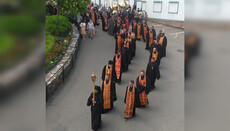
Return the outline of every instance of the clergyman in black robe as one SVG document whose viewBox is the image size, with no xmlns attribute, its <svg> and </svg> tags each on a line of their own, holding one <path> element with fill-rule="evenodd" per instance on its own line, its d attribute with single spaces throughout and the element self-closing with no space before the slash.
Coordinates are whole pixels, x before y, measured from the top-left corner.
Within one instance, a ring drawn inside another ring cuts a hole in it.
<svg viewBox="0 0 230 131">
<path fill-rule="evenodd" d="M 135 33 L 132 32 L 131 35 L 131 50 L 132 54 L 131 52 L 133 58 L 134 56 L 135 58 L 136 50 L 136 40 Z"/>
<path fill-rule="evenodd" d="M 157 78 L 159 81 L 160 77 L 160 73 L 159 69 L 158 64 L 155 59 L 156 58 L 151 58 L 151 61 L 148 63 L 146 71 L 146 76 L 148 76 L 150 80 L 150 90 L 154 89 L 155 87 L 155 82 Z"/>
<path fill-rule="evenodd" d="M 162 49 L 161 45 L 157 42 L 156 42 L 151 46 L 150 50 L 150 54 L 152 54 L 153 49 L 156 48 L 158 52 L 158 57 L 157 61 L 160 66 L 161 59 L 162 57 L 161 58 L 162 52 L 161 53 Z"/>
<path fill-rule="evenodd" d="M 161 35 L 159 39 L 158 38 L 158 42 L 162 36 L 163 38 L 164 36 L 162 46 L 161 56 L 162 58 L 166 56 L 166 52 L 167 42 L 167 36 L 166 38 L 165 33 L 161 33 Z"/>
<path fill-rule="evenodd" d="M 87 106 L 91 106 L 91 125 L 93 130 L 97 130 L 97 129 L 101 128 L 101 116 L 102 110 L 103 106 L 102 108 L 103 101 L 100 87 L 99 86 L 95 86 L 95 101 L 93 98 L 93 94 L 92 92 L 88 99 Z"/>
<path fill-rule="evenodd" d="M 122 72 L 126 72 L 128 69 L 128 64 L 129 66 L 128 61 L 127 49 L 124 47 L 122 47 L 121 52 L 123 59 L 123 65 Z"/>
<path fill-rule="evenodd" d="M 147 31 L 146 42 L 146 48 L 148 51 L 151 47 L 151 44 L 153 44 L 156 39 L 157 41 L 156 36 L 156 32 L 153 25 L 152 25 L 148 32 Z M 148 43 L 150 42 L 150 33 L 152 33 L 153 37 L 153 43 Z"/>
<path fill-rule="evenodd" d="M 160 55 L 156 48 L 153 48 L 151 52 L 150 50 L 149 62 L 151 62 L 151 58 L 153 58 L 153 56 L 158 64 L 159 67 L 160 60 L 159 55 Z"/>
<path fill-rule="evenodd" d="M 142 38 L 145 43 L 146 40 L 144 35 L 145 33 L 145 28 L 144 28 L 146 25 L 147 29 L 147 33 L 149 29 L 147 24 L 146 23 L 144 19 L 141 24 L 141 32 Z"/>
<path fill-rule="evenodd" d="M 162 30 L 160 30 L 158 36 L 157 34 L 157 39 L 158 41 L 161 36 Z"/>
<path fill-rule="evenodd" d="M 100 15 L 98 11 L 95 11 L 95 17 L 96 15 L 95 19 L 96 17 L 95 21 L 96 21 L 95 25 L 100 25 L 99 21 Z"/>
<path fill-rule="evenodd" d="M 136 113 L 135 111 L 136 109 L 138 99 L 139 101 L 139 96 L 137 90 L 137 89 L 134 85 L 134 81 L 132 80 L 129 81 L 129 86 L 127 86 L 125 94 L 124 103 L 126 104 L 130 104 L 132 103 L 127 103 L 127 101 L 131 102 L 128 100 L 127 99 L 127 92 L 132 92 L 134 90 L 135 91 L 134 96 L 134 103 L 131 104 L 133 104 L 132 117 L 134 117 Z M 127 118 L 126 117 L 126 113 L 125 116 L 126 120 Z"/>
<path fill-rule="evenodd" d="M 115 55 L 119 49 L 120 51 L 123 46 L 124 39 L 124 35 L 122 35 L 122 29 L 120 33 L 120 31 L 116 32 L 118 33 L 114 35 L 115 39 Z"/>
<path fill-rule="evenodd" d="M 91 18 L 94 24 L 95 27 L 97 18 L 96 13 L 92 10 L 89 15 L 90 16 L 90 20 Z"/>
<path fill-rule="evenodd" d="M 116 55 L 114 56 L 113 61 L 113 67 L 115 68 L 115 72 L 116 70 L 116 63 L 119 58 L 120 60 L 120 72 L 118 75 L 117 72 L 116 73 L 117 79 L 117 83 L 120 83 L 121 81 L 122 75 L 122 71 L 124 67 L 123 62 L 124 64 L 124 60 L 121 54 L 121 51 L 118 51 Z"/>
<path fill-rule="evenodd" d="M 116 38 L 117 33 L 120 31 L 120 23 L 116 23 L 116 24 L 113 30 L 114 37 Z"/>
<path fill-rule="evenodd" d="M 126 51 L 127 55 L 128 60 L 127 58 L 128 64 L 131 64 L 132 54 L 131 53 L 130 46 L 131 44 L 128 40 L 127 38 L 124 43 L 124 47 Z"/>
<path fill-rule="evenodd" d="M 110 76 L 113 83 L 116 83 L 117 81 L 115 70 L 115 69 L 113 65 L 113 61 L 109 60 L 108 65 L 106 65 L 105 65 L 103 69 L 101 78 L 103 82 L 105 79 L 106 71 L 106 67 L 108 66 L 108 69 L 112 68 L 112 75 Z"/>
<path fill-rule="evenodd" d="M 113 35 L 114 31 L 113 33 L 114 27 L 115 22 L 113 18 L 113 17 L 109 20 L 109 24 L 108 33 L 109 35 L 114 36 L 114 33 Z"/>
<path fill-rule="evenodd" d="M 149 88 L 150 84 L 150 78 L 149 80 L 148 76 L 145 75 L 145 71 L 143 70 L 140 71 L 140 76 L 137 77 L 136 82 L 137 91 L 139 95 L 144 91 L 145 91 L 145 94 L 148 95 L 150 91 L 150 86 Z M 145 80 L 143 79 L 146 78 L 146 86 L 141 85 L 139 82 L 139 77 L 141 77 L 141 80 Z M 137 100 L 137 106 L 135 107 L 144 107 L 146 106 L 142 106 L 140 100 L 141 99 Z"/>
<path fill-rule="evenodd" d="M 128 33 L 128 38 L 127 39 L 129 43 L 129 47 L 131 60 L 133 60 L 134 49 L 135 47 L 133 46 L 135 46 L 131 37 L 131 33 Z"/>
<path fill-rule="evenodd" d="M 116 91 L 115 83 L 111 82 L 112 81 L 108 78 L 111 76 L 107 75 L 106 74 L 105 81 L 102 82 L 102 91 L 103 101 L 103 105 L 102 114 L 106 113 L 113 108 L 113 102 L 115 102 L 117 100 Z M 105 109 L 104 100 L 104 93 L 105 83 L 108 84 L 110 83 L 110 108 L 109 109 Z"/>
<path fill-rule="evenodd" d="M 132 32 L 136 33 L 135 34 L 135 39 L 137 35 L 137 22 L 134 20 L 132 23 Z"/>
<path fill-rule="evenodd" d="M 106 16 L 104 15 L 102 18 L 102 29 L 103 31 L 107 31 L 108 29 L 108 20 Z"/>
</svg>

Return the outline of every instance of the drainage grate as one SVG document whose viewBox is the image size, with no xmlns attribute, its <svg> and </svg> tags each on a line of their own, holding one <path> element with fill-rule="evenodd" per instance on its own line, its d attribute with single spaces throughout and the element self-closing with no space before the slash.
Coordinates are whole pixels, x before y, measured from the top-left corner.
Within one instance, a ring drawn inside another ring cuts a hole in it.
<svg viewBox="0 0 230 131">
<path fill-rule="evenodd" d="M 176 50 L 181 53 L 183 53 L 185 51 L 181 49 Z"/>
</svg>

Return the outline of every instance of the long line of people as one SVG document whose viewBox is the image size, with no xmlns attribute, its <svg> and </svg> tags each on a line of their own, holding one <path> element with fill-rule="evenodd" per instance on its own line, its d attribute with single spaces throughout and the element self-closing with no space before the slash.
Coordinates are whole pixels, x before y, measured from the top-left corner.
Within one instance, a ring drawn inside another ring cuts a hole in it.
<svg viewBox="0 0 230 131">
<path fill-rule="evenodd" d="M 106 32 L 110 35 L 114 36 L 115 40 L 115 54 L 113 60 L 109 60 L 102 70 L 102 89 L 100 89 L 100 86 L 96 86 L 95 91 L 96 94 L 94 99 L 92 93 L 88 99 L 87 105 L 90 106 L 91 104 L 92 122 L 92 129 L 96 130 L 101 128 L 101 115 L 106 113 L 113 108 L 113 103 L 117 100 L 116 89 L 116 83 L 120 84 L 122 80 L 122 74 L 128 70 L 129 66 L 134 58 L 136 53 L 136 40 L 140 41 L 143 40 L 146 44 L 145 50 L 149 50 L 150 54 L 149 59 L 146 70 L 141 70 L 140 73 L 136 79 L 136 87 L 133 80 L 129 80 L 129 84 L 126 88 L 125 96 L 124 101 L 125 105 L 124 118 L 128 119 L 136 115 L 135 111 L 137 107 L 146 107 L 149 103 L 148 96 L 149 92 L 155 88 L 155 83 L 156 79 L 160 79 L 160 75 L 159 66 L 162 58 L 166 56 L 167 39 L 163 31 L 158 32 L 160 33 L 156 37 L 156 32 L 153 25 L 149 28 L 148 25 L 147 20 L 139 15 L 135 9 L 125 12 L 123 7 L 118 9 L 120 9 L 119 13 L 112 13 L 112 10 L 103 10 L 101 18 L 102 24 L 102 30 Z M 91 14 L 91 20 L 93 17 Z"/>
</svg>

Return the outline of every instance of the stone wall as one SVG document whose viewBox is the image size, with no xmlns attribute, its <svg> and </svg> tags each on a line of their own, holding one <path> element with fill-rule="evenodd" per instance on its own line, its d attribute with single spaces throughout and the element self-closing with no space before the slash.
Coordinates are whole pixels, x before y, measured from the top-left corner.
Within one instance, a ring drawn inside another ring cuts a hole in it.
<svg viewBox="0 0 230 131">
<path fill-rule="evenodd" d="M 58 64 L 46 74 L 46 100 L 48 100 L 52 95 L 65 81 L 65 80 L 69 75 L 71 71 L 71 70 L 74 66 L 75 60 L 76 60 L 79 49 L 80 41 L 80 36 L 79 32 L 75 26 L 73 29 L 73 33 L 72 38 L 70 42 L 70 44 L 65 54 L 58 63 Z"/>
</svg>

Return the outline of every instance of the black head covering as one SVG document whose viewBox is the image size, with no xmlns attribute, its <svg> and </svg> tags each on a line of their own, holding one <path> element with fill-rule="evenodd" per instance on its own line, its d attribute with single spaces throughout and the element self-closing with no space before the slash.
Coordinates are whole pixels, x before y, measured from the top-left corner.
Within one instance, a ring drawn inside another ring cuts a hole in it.
<svg viewBox="0 0 230 131">
<path fill-rule="evenodd" d="M 113 64 L 113 61 L 109 60 L 108 64 Z"/>
<path fill-rule="evenodd" d="M 101 91 L 100 86 L 95 85 L 95 90 L 99 91 L 97 92 L 100 93 Z"/>
</svg>

